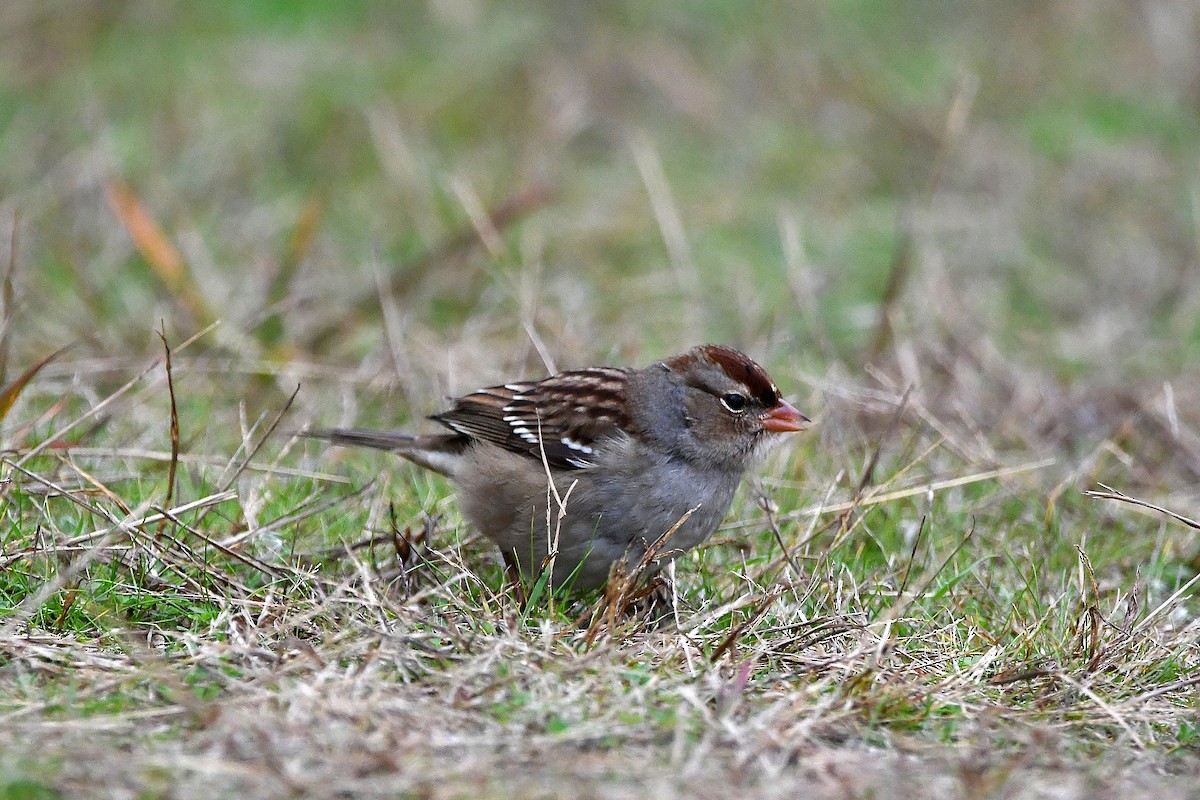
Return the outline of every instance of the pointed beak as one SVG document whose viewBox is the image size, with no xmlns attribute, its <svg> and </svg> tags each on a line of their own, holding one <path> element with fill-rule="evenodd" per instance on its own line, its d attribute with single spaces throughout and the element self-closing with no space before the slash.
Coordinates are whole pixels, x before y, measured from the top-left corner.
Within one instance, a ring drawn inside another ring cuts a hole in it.
<svg viewBox="0 0 1200 800">
<path fill-rule="evenodd" d="M 805 430 L 810 423 L 810 419 L 785 400 L 781 398 L 778 403 L 764 414 L 761 419 L 763 428 L 767 431 L 775 433 L 793 432 Z"/>
</svg>

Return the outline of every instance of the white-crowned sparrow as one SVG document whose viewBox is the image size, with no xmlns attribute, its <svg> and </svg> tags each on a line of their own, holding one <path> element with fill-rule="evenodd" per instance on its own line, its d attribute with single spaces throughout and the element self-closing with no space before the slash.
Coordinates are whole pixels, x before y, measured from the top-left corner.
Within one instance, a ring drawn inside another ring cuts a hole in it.
<svg viewBox="0 0 1200 800">
<path fill-rule="evenodd" d="M 484 388 L 455 400 L 449 410 L 431 417 L 452 433 L 424 435 L 354 429 L 311 430 L 308 435 L 335 442 L 387 450 L 449 477 L 458 486 L 461 509 L 478 530 L 500 547 L 507 564 L 528 576 L 539 573 L 554 549 L 553 583 L 583 590 L 603 585 L 618 558 L 635 566 L 654 542 L 671 531 L 657 557 L 663 562 L 700 544 L 712 534 L 725 515 L 744 472 L 775 434 L 803 430 L 810 420 L 785 400 L 763 368 L 738 350 L 710 343 L 641 369 L 593 368 L 563 372 L 543 379 Z"/>
</svg>

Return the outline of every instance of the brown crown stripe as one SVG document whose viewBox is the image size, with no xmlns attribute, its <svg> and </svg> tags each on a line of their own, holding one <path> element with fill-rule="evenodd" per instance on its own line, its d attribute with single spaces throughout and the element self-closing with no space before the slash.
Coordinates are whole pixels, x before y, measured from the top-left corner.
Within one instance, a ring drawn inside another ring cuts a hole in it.
<svg viewBox="0 0 1200 800">
<path fill-rule="evenodd" d="M 720 345 L 703 345 L 686 354 L 696 353 L 722 369 L 729 377 L 745 386 L 753 396 L 766 406 L 772 406 L 779 402 L 779 392 L 762 367 L 740 351 Z"/>
</svg>

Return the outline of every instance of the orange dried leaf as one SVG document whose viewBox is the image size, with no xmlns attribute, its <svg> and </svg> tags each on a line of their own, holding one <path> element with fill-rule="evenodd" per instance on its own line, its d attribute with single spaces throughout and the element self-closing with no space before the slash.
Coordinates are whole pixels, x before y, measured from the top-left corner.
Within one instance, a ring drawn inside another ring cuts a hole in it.
<svg viewBox="0 0 1200 800">
<path fill-rule="evenodd" d="M 198 323 L 208 322 L 212 317 L 202 296 L 192 281 L 183 257 L 155 219 L 150 214 L 127 185 L 115 180 L 108 183 L 107 198 L 111 207 L 129 234 L 135 247 L 170 294 L 179 301 L 183 308 Z"/>
<path fill-rule="evenodd" d="M 65 347 L 56 351 L 28 369 L 21 375 L 0 391 L 0 422 L 4 419 L 20 394 L 36 374 L 48 364 L 69 348 Z"/>
<path fill-rule="evenodd" d="M 129 187 L 113 180 L 107 187 L 107 198 L 111 207 L 129 233 L 138 251 L 168 287 L 178 291 L 185 279 L 184 263 L 181 254 L 169 240 L 154 218 L 148 213 Z"/>
</svg>

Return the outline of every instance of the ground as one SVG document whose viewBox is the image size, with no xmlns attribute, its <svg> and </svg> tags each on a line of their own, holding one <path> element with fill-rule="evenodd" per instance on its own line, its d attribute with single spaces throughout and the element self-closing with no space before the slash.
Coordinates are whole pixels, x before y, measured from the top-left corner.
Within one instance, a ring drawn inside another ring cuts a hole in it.
<svg viewBox="0 0 1200 800">
<path fill-rule="evenodd" d="M 76 6 L 9 0 L 0 6 L 0 410 L 4 443 L 0 563 L 0 798 L 385 797 L 1198 797 L 1200 657 L 1200 281 L 1196 166 L 1200 149 L 1200 10 L 1171 0 L 1038 3 L 818 2 L 746 7 L 718 2 L 515 3 L 117 2 Z M 626 609 L 618 596 L 539 591 L 522 607 L 494 554 L 462 520 L 450 485 L 384 454 L 341 450 L 295 436 L 307 426 L 355 425 L 420 430 L 451 394 L 575 365 L 642 365 L 705 340 L 735 344 L 759 359 L 816 426 L 769 455 L 710 544 L 676 563 L 665 607 Z"/>
</svg>

